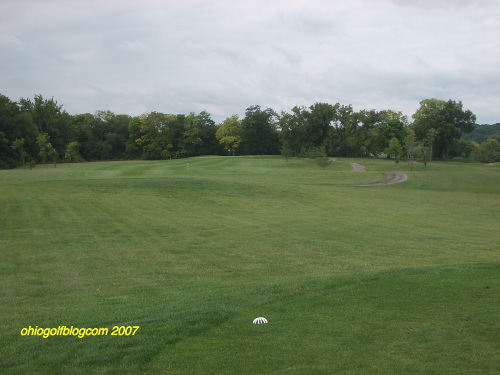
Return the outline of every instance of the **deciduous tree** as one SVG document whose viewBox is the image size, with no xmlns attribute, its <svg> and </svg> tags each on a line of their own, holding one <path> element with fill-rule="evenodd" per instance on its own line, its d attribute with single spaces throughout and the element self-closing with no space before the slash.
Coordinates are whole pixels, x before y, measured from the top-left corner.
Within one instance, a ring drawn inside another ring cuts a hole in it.
<svg viewBox="0 0 500 375">
<path fill-rule="evenodd" d="M 269 108 L 262 110 L 260 106 L 256 105 L 247 108 L 244 119 L 241 122 L 241 131 L 242 143 L 241 145 L 243 153 L 255 155 L 276 154 L 279 152 L 278 145 L 278 137 L 275 120 L 276 114 L 273 110 Z"/>
<path fill-rule="evenodd" d="M 282 111 L 278 119 L 279 135 L 283 143 L 284 142 L 288 142 L 292 150 L 294 156 L 298 156 L 302 147 L 312 147 L 313 143 L 311 140 L 306 137 L 307 129 L 307 119 L 309 115 L 308 110 L 304 107 L 296 106 L 292 108 L 291 113 L 289 113 Z"/>
<path fill-rule="evenodd" d="M 25 166 L 26 164 L 26 159 L 28 155 L 24 147 L 25 141 L 24 137 L 19 139 L 16 139 L 12 144 L 12 149 L 16 151 L 18 154 L 22 162 L 22 165 Z"/>
<path fill-rule="evenodd" d="M 407 161 L 411 170 L 413 170 L 414 159 L 415 155 L 416 143 L 416 138 L 415 133 L 412 129 L 408 129 L 407 131 L 407 135 L 405 138 L 405 146 L 407 158 Z"/>
<path fill-rule="evenodd" d="M 216 133 L 216 137 L 223 146 L 228 153 L 235 155 L 241 144 L 242 138 L 241 122 L 236 114 L 232 116 L 227 118 L 218 126 Z"/>
<path fill-rule="evenodd" d="M 66 149 L 65 156 L 65 160 L 70 163 L 73 162 L 82 162 L 83 160 L 79 153 L 79 145 L 77 141 L 73 141 L 68 144 Z"/>
<path fill-rule="evenodd" d="M 402 112 L 398 112 L 391 110 L 385 110 L 380 112 L 380 118 L 372 134 L 375 142 L 376 152 L 384 152 L 385 149 L 389 147 L 389 144 L 393 138 L 396 138 L 401 145 L 404 142 L 405 130 L 408 126 L 408 118 Z"/>
<path fill-rule="evenodd" d="M 47 133 L 42 133 L 38 135 L 36 139 L 39 150 L 39 155 L 41 159 L 43 164 L 45 164 L 48 154 L 49 150 L 53 148 L 49 141 L 49 137 Z"/>
<path fill-rule="evenodd" d="M 452 100 L 446 101 L 435 99 L 427 99 L 420 102 L 420 107 L 413 116 L 414 121 L 413 126 L 416 136 L 418 140 L 425 140 L 429 135 L 430 129 L 435 129 L 436 133 L 433 142 L 433 158 L 453 157 L 453 145 L 463 134 L 471 132 L 474 128 L 476 117 L 470 110 L 464 110 L 461 102 L 456 102 Z"/>
<path fill-rule="evenodd" d="M 286 141 L 285 140 L 281 149 L 281 154 L 286 160 L 288 163 L 288 159 L 292 156 L 292 150 L 289 143 Z"/>
<path fill-rule="evenodd" d="M 388 147 L 385 149 L 385 153 L 390 157 L 394 158 L 396 164 L 398 164 L 402 153 L 402 147 L 398 138 L 394 137 L 390 140 Z"/>
<path fill-rule="evenodd" d="M 483 163 L 491 163 L 500 161 L 500 143 L 495 139 L 488 139 L 480 145 L 477 151 L 477 156 L 479 161 Z"/>
<path fill-rule="evenodd" d="M 40 95 L 35 95 L 34 99 L 22 98 L 19 101 L 19 105 L 21 112 L 31 115 L 33 121 L 37 127 L 37 133 L 47 133 L 52 141 L 53 145 L 57 150 L 62 152 L 66 144 L 74 138 L 73 129 L 71 126 L 71 119 L 67 112 L 62 109 L 62 105 L 59 105 L 53 98 L 49 99 L 45 99 Z"/>
<path fill-rule="evenodd" d="M 427 165 L 430 160 L 430 148 L 423 145 L 419 145 L 416 149 L 417 160 L 422 163 L 424 164 L 424 168 L 425 170 L 427 169 Z"/>
</svg>

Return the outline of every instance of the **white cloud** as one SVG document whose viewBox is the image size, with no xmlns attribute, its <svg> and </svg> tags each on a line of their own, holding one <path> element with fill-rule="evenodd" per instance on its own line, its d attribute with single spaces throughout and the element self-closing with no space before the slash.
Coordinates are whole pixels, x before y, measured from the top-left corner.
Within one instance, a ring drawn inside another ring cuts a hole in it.
<svg viewBox="0 0 500 375">
<path fill-rule="evenodd" d="M 93 112 L 101 108 L 134 115 L 153 110 L 176 113 L 209 110 L 217 121 L 236 113 L 243 114 L 247 106 L 258 104 L 278 110 L 289 110 L 295 105 L 309 105 L 317 101 L 352 104 L 358 109 L 396 109 L 412 115 L 422 99 L 433 97 L 463 101 L 465 107 L 476 113 L 479 122 L 500 122 L 499 95 L 499 57 L 496 38 L 499 33 L 500 4 L 495 0 L 455 1 L 351 0 L 347 1 L 295 0 L 242 1 L 208 0 L 160 1 L 67 1 L 57 0 L 35 1 L 20 0 L 7 3 L 0 18 L 0 65 L 4 73 L 0 79 L 0 92 L 14 100 L 40 93 L 45 96 L 54 97 L 71 113 Z"/>
</svg>

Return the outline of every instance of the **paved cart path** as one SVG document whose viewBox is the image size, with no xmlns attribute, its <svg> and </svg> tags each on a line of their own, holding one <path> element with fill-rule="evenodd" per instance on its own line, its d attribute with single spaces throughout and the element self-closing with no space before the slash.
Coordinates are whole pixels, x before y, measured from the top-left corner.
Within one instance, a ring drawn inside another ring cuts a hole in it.
<svg viewBox="0 0 500 375">
<path fill-rule="evenodd" d="M 356 172 L 361 172 L 366 170 L 365 167 L 357 163 L 348 163 L 353 167 L 353 171 Z"/>
<path fill-rule="evenodd" d="M 407 180 L 408 178 L 406 173 L 404 172 L 387 172 L 387 177 L 386 179 L 382 181 L 369 184 L 361 185 L 356 185 L 359 186 L 373 186 L 388 185 L 392 184 L 401 183 Z"/>
<path fill-rule="evenodd" d="M 403 182 L 407 180 L 408 178 L 406 173 L 404 172 L 387 172 L 387 177 L 386 179 L 382 181 L 369 184 L 359 185 L 356 186 L 376 186 L 394 184 Z M 349 163 L 353 168 L 354 173 L 355 172 L 361 172 L 366 171 L 365 167 L 357 163 Z"/>
</svg>

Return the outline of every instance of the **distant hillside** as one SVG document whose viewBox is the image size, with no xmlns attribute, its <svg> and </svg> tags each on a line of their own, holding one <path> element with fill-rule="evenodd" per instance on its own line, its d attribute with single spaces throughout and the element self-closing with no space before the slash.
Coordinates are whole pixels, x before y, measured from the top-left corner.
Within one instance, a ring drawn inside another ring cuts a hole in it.
<svg viewBox="0 0 500 375">
<path fill-rule="evenodd" d="M 488 138 L 492 138 L 497 139 L 500 143 L 500 123 L 497 123 L 493 125 L 476 125 L 475 129 L 471 133 L 463 135 L 462 138 L 466 140 L 473 141 L 480 144 L 487 140 Z"/>
</svg>

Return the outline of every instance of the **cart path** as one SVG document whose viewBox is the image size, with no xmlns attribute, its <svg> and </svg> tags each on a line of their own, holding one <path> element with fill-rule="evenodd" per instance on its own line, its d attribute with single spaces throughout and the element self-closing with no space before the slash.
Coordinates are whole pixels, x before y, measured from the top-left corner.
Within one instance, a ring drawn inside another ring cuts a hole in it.
<svg viewBox="0 0 500 375">
<path fill-rule="evenodd" d="M 375 186 L 388 185 L 392 184 L 401 183 L 407 180 L 408 178 L 407 174 L 404 172 L 386 172 L 387 176 L 385 180 L 378 182 L 373 183 L 369 184 L 359 185 L 356 186 Z"/>
<path fill-rule="evenodd" d="M 388 185 L 392 184 L 401 183 L 407 180 L 408 178 L 407 174 L 404 172 L 387 172 L 387 177 L 385 180 L 378 182 L 368 184 L 360 185 L 356 185 L 359 186 L 375 186 Z M 354 173 L 355 172 L 359 172 L 366 171 L 365 167 L 357 163 L 349 163 L 353 168 Z"/>
<path fill-rule="evenodd" d="M 349 163 L 353 169 L 354 172 L 361 172 L 366 170 L 365 167 L 357 163 Z"/>
</svg>

